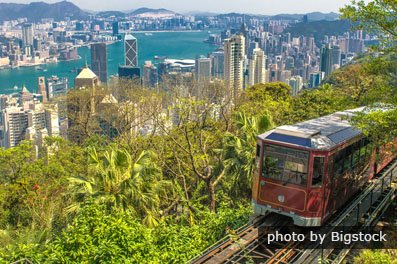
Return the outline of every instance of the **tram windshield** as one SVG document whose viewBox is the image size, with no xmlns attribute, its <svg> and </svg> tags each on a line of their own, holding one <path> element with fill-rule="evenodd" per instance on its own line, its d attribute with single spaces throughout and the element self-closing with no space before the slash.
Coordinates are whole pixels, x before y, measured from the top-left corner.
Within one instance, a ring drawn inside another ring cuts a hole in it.
<svg viewBox="0 0 397 264">
<path fill-rule="evenodd" d="M 308 165 L 309 153 L 306 151 L 297 150 L 273 145 L 264 145 L 264 152 L 262 168 L 262 176 L 271 179 L 283 182 L 284 185 L 289 183 L 306 186 L 308 181 Z"/>
</svg>

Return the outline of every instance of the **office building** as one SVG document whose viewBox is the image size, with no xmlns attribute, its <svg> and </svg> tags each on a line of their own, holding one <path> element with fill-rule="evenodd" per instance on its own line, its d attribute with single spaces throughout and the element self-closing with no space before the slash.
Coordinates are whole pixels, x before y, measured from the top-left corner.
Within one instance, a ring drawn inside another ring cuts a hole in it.
<svg viewBox="0 0 397 264">
<path fill-rule="evenodd" d="M 94 43 L 96 44 L 91 44 L 91 66 L 92 70 L 99 78 L 99 79 L 102 83 L 106 83 L 107 81 L 107 48 L 105 43 Z"/>
<path fill-rule="evenodd" d="M 325 77 L 329 76 L 332 71 L 332 48 L 329 46 L 331 45 L 325 45 L 321 48 L 321 52 L 320 57 L 321 55 L 320 69 L 323 73 L 324 71 L 324 77 Z"/>
<path fill-rule="evenodd" d="M 121 64 L 118 68 L 118 72 L 119 78 L 132 79 L 139 79 L 141 75 L 139 67 L 125 66 L 121 66 Z"/>
<path fill-rule="evenodd" d="M 227 88 L 231 89 L 233 99 L 236 99 L 239 91 L 243 90 L 244 86 L 244 69 L 245 47 L 245 40 L 244 36 L 240 35 L 235 35 L 229 39 L 225 40 L 224 47 L 224 74 Z"/>
<path fill-rule="evenodd" d="M 321 81 L 322 81 L 322 77 L 323 73 L 321 72 L 316 72 L 314 73 L 310 73 L 309 82 L 308 86 L 310 87 L 308 88 L 314 88 L 320 85 Z"/>
<path fill-rule="evenodd" d="M 52 76 L 46 80 L 46 85 L 47 93 L 49 100 L 50 100 L 59 96 L 66 95 L 67 91 L 68 91 L 69 87 L 68 79 L 64 77 L 62 78 L 60 78 L 56 76 Z"/>
<path fill-rule="evenodd" d="M 34 31 L 33 24 L 27 23 L 22 26 L 22 39 L 23 47 L 24 47 L 28 46 L 33 47 L 34 39 Z"/>
<path fill-rule="evenodd" d="M 138 62 L 138 46 L 137 39 L 131 35 L 130 34 L 125 36 L 125 64 L 126 66 L 135 67 L 139 67 Z"/>
<path fill-rule="evenodd" d="M 341 50 L 339 46 L 333 46 L 332 49 L 332 65 L 339 65 L 340 67 L 341 63 Z"/>
<path fill-rule="evenodd" d="M 211 60 L 212 58 L 212 76 L 219 79 L 223 79 L 224 77 L 224 52 L 223 50 L 222 51 L 218 51 L 212 52 L 210 55 Z"/>
<path fill-rule="evenodd" d="M 292 96 L 296 96 L 302 88 L 303 86 L 303 80 L 301 76 L 293 76 L 289 79 L 288 84 L 290 85 L 291 89 L 291 94 Z"/>
<path fill-rule="evenodd" d="M 145 87 L 157 87 L 158 85 L 158 72 L 157 67 L 153 65 L 151 61 L 146 61 L 143 67 L 143 72 L 142 76 L 143 84 Z"/>
<path fill-rule="evenodd" d="M 211 78 L 211 58 L 199 57 L 197 57 L 195 63 L 195 75 L 196 81 L 200 82 L 203 81 L 209 81 Z"/>
<path fill-rule="evenodd" d="M 258 48 L 257 48 L 253 50 L 253 54 L 250 59 L 249 64 L 248 85 L 250 86 L 254 85 L 258 83 L 265 83 L 266 81 L 266 57 L 263 50 Z"/>
<path fill-rule="evenodd" d="M 117 22 L 113 22 L 112 25 L 112 30 L 113 36 L 117 36 L 119 33 L 119 22 L 115 21 Z"/>
</svg>

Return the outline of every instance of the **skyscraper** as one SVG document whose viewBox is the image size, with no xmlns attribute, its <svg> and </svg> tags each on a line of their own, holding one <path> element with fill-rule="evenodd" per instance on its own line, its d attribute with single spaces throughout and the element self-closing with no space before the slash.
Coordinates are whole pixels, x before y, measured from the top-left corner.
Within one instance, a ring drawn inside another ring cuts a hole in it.
<svg viewBox="0 0 397 264">
<path fill-rule="evenodd" d="M 91 63 L 93 72 L 98 76 L 101 82 L 106 83 L 107 81 L 107 48 L 105 43 L 94 43 L 96 44 L 91 44 Z"/>
<path fill-rule="evenodd" d="M 23 45 L 24 47 L 29 46 L 33 47 L 34 35 L 34 31 L 33 24 L 27 23 L 22 26 L 22 37 Z"/>
<path fill-rule="evenodd" d="M 224 71 L 226 83 L 227 87 L 231 90 L 233 98 L 236 99 L 238 92 L 244 88 L 243 83 L 244 85 L 244 68 L 245 46 L 245 37 L 241 35 L 234 35 L 234 36 L 226 40 L 224 44 L 224 51 L 225 55 L 224 62 Z"/>
<path fill-rule="evenodd" d="M 113 36 L 117 36 L 119 33 L 119 23 L 116 21 L 112 23 L 112 30 Z"/>
<path fill-rule="evenodd" d="M 195 76 L 197 81 L 209 81 L 211 78 L 211 58 L 199 57 L 197 57 L 195 63 Z"/>
<path fill-rule="evenodd" d="M 225 57 L 224 52 L 223 50 L 219 50 L 210 54 L 210 58 L 212 58 L 212 76 L 216 78 L 223 79 L 224 77 L 224 61 Z"/>
<path fill-rule="evenodd" d="M 321 62 L 320 66 L 321 66 L 320 70 L 323 71 L 326 78 L 331 72 L 332 70 L 332 48 L 329 46 L 331 45 L 324 45 L 321 49 Z"/>
<path fill-rule="evenodd" d="M 340 67 L 341 61 L 341 50 L 339 46 L 333 46 L 332 49 L 332 65 L 339 65 Z"/>
<path fill-rule="evenodd" d="M 138 64 L 138 46 L 137 39 L 131 35 L 130 34 L 125 36 L 125 64 L 126 66 L 135 67 L 139 67 Z"/>
<path fill-rule="evenodd" d="M 264 83 L 266 80 L 266 57 L 263 50 L 259 48 L 257 48 L 253 50 L 253 55 L 251 55 L 251 58 L 249 62 L 249 76 L 248 85 L 250 86 L 254 85 L 258 83 Z"/>
</svg>

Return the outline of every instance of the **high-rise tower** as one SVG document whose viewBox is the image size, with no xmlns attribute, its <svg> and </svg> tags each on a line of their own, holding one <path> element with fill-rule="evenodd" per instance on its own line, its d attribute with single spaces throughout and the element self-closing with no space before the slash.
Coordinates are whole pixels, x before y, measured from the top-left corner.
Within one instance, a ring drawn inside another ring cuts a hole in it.
<svg viewBox="0 0 397 264">
<path fill-rule="evenodd" d="M 253 54 L 251 57 L 249 64 L 249 80 L 248 82 L 249 86 L 256 85 L 254 84 L 260 83 L 264 83 L 266 80 L 266 57 L 263 50 L 259 48 L 253 50 Z"/>
<path fill-rule="evenodd" d="M 22 37 L 23 45 L 24 47 L 29 46 L 33 47 L 34 37 L 34 33 L 33 24 L 27 23 L 22 26 Z"/>
<path fill-rule="evenodd" d="M 244 81 L 244 68 L 245 46 L 245 37 L 241 35 L 234 35 L 234 36 L 226 40 L 224 46 L 224 75 L 227 87 L 231 90 L 233 98 L 236 99 L 239 91 L 243 89 Z"/>
<path fill-rule="evenodd" d="M 329 46 L 331 45 L 326 45 L 321 48 L 321 66 L 320 70 L 323 71 L 326 78 L 331 72 L 332 70 L 332 48 Z"/>
<path fill-rule="evenodd" d="M 91 63 L 93 72 L 97 75 L 102 83 L 106 83 L 107 81 L 107 48 L 105 43 L 94 43 L 96 44 L 91 44 Z"/>
<path fill-rule="evenodd" d="M 138 46 L 137 39 L 131 35 L 130 34 L 125 36 L 125 65 L 127 66 L 134 67 L 138 67 Z"/>
</svg>

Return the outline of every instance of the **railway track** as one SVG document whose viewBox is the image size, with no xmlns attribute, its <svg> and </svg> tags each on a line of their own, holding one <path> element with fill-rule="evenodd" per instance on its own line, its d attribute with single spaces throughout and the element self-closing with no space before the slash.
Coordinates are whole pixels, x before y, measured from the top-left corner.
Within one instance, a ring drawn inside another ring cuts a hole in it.
<svg viewBox="0 0 397 264">
<path fill-rule="evenodd" d="M 347 248 L 339 249 L 323 248 L 322 244 L 311 244 L 310 247 L 303 246 L 301 242 L 269 242 L 267 234 L 268 228 L 272 227 L 272 232 L 280 230 L 288 224 L 287 220 L 278 215 L 270 214 L 268 215 L 259 217 L 253 220 L 251 224 L 248 224 L 236 231 L 236 235 L 231 237 L 226 237 L 194 259 L 189 262 L 191 263 L 200 264 L 204 263 L 208 264 L 229 263 L 261 263 L 272 264 L 279 263 L 283 264 L 294 263 L 300 264 L 311 263 L 319 263 L 319 261 L 327 261 L 327 263 L 341 263 L 354 245 L 352 242 Z M 373 228 L 396 197 L 396 189 L 394 183 L 397 182 L 397 160 L 393 160 L 382 172 L 377 175 L 373 181 L 340 212 L 332 218 L 328 224 L 319 231 L 328 235 L 339 226 L 351 227 L 350 232 L 355 231 L 369 230 Z M 302 228 L 294 227 L 299 229 L 299 233 L 306 234 L 310 230 Z"/>
</svg>

